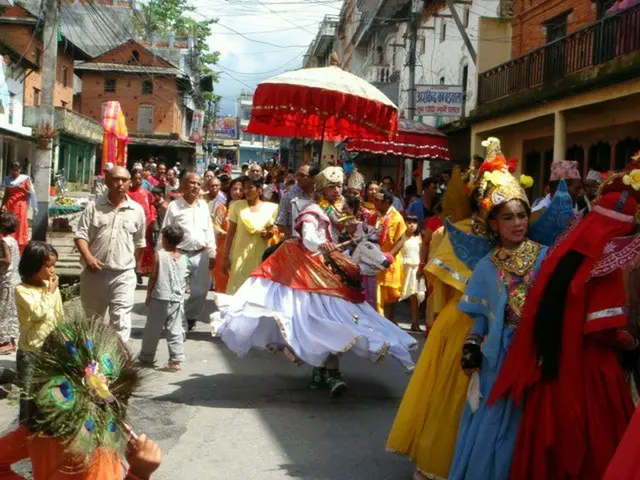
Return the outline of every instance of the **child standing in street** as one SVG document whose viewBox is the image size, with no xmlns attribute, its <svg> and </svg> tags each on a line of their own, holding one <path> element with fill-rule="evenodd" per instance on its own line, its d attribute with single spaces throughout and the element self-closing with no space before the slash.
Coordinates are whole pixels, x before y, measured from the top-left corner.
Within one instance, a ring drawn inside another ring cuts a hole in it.
<svg viewBox="0 0 640 480">
<path fill-rule="evenodd" d="M 22 282 L 15 290 L 15 296 L 19 326 L 19 337 L 16 361 L 19 385 L 22 389 L 19 418 L 21 423 L 25 423 L 30 416 L 31 404 L 30 398 L 35 354 L 39 351 L 48 335 L 64 320 L 64 316 L 61 297 L 58 287 L 58 278 L 55 272 L 55 267 L 58 257 L 58 253 L 50 244 L 39 241 L 30 241 L 26 246 L 20 259 L 18 269 Z"/>
<path fill-rule="evenodd" d="M 181 364 L 185 361 L 184 348 L 185 323 L 184 298 L 186 290 L 186 280 L 188 276 L 188 258 L 177 250 L 177 246 L 182 242 L 184 234 L 183 229 L 178 226 L 168 226 L 162 229 L 162 249 L 155 253 L 153 266 L 147 290 L 146 304 L 149 308 L 139 356 L 140 363 L 153 365 L 162 330 L 166 328 L 167 342 L 169 356 L 168 371 L 181 371 Z"/>
<path fill-rule="evenodd" d="M 402 284 L 402 291 L 401 300 L 409 299 L 410 303 L 412 323 L 411 326 L 411 331 L 420 332 L 419 321 L 419 304 L 424 300 L 426 287 L 419 273 L 421 242 L 421 238 L 418 232 L 418 220 L 416 216 L 412 215 L 407 215 L 405 221 L 407 228 L 405 234 L 406 240 L 403 245 L 401 251 L 403 261 Z"/>
<path fill-rule="evenodd" d="M 0 214 L 1 253 L 0 264 L 0 355 L 6 355 L 15 351 L 19 333 L 18 321 L 15 294 L 15 288 L 20 282 L 20 276 L 18 272 L 18 266 L 20 259 L 19 245 L 12 234 L 16 232 L 18 227 L 17 217 L 11 211 L 5 211 Z"/>
</svg>

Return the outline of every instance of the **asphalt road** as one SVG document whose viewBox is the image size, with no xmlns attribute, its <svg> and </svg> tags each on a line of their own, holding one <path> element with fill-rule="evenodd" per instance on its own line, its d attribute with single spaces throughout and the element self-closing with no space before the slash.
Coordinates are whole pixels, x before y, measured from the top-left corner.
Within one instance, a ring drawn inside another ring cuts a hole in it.
<svg viewBox="0 0 640 480">
<path fill-rule="evenodd" d="M 411 478 L 413 467 L 407 459 L 385 452 L 385 440 L 410 375 L 390 359 L 377 366 L 353 355 L 347 355 L 340 361 L 343 375 L 349 386 L 348 395 L 337 401 L 330 400 L 327 392 L 307 390 L 310 367 L 296 367 L 282 355 L 254 351 L 242 360 L 231 354 L 221 342 L 211 338 L 208 324 L 198 323 L 196 331 L 190 334 L 186 345 L 187 361 L 182 372 L 172 373 L 151 369 L 141 389 L 131 403 L 131 424 L 138 433 L 146 433 L 160 444 L 165 458 L 153 480 L 193 479 L 240 480 L 250 479 L 271 480 L 293 478 L 311 480 L 399 480 Z M 139 290 L 136 295 L 132 348 L 137 352 L 145 320 L 144 292 Z M 17 405 L 9 399 L 0 402 L 0 425 L 10 428 L 15 425 Z M 161 340 L 157 359 L 159 367 L 165 365 L 168 358 L 165 341 Z M 0 357 L 0 367 L 14 368 L 14 357 Z"/>
</svg>

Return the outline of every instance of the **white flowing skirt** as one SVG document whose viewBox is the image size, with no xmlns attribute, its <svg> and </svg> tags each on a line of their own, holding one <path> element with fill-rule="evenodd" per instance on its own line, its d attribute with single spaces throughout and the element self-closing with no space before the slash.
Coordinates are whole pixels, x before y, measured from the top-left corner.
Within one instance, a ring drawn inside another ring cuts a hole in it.
<svg viewBox="0 0 640 480">
<path fill-rule="evenodd" d="M 410 352 L 418 346 L 413 337 L 379 314 L 366 302 L 355 304 L 341 298 L 313 293 L 288 287 L 263 278 L 250 277 L 233 296 L 216 294 L 216 301 L 219 311 L 212 315 L 212 334 L 218 337 L 238 356 L 244 356 L 253 348 L 272 350 L 279 350 L 287 347 L 300 360 L 314 366 L 322 366 L 330 354 L 338 355 L 351 351 L 376 363 L 389 354 L 410 371 L 415 365 Z"/>
</svg>

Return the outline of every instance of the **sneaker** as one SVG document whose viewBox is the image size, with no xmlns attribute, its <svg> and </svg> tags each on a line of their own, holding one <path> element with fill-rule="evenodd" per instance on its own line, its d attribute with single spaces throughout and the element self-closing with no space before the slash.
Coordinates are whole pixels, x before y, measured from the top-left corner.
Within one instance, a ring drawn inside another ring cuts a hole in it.
<svg viewBox="0 0 640 480">
<path fill-rule="evenodd" d="M 327 388 L 326 370 L 321 368 L 314 368 L 312 372 L 311 381 L 310 379 L 309 388 L 312 389 L 322 389 Z"/>
<path fill-rule="evenodd" d="M 347 389 L 347 384 L 342 380 L 341 376 L 338 372 L 337 374 L 333 374 L 327 377 L 326 382 L 330 392 L 330 397 L 333 399 L 341 397 L 345 393 Z"/>
</svg>

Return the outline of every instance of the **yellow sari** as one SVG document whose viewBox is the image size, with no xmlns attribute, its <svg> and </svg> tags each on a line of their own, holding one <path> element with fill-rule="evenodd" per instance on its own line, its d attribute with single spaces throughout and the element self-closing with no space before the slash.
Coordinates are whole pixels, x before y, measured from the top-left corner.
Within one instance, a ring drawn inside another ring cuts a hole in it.
<svg viewBox="0 0 640 480">
<path fill-rule="evenodd" d="M 274 225 L 279 205 L 264 201 L 258 211 L 251 212 L 247 200 L 239 200 L 232 203 L 229 210 L 229 221 L 236 224 L 236 231 L 230 250 L 231 267 L 226 292 L 232 296 L 248 278 L 255 269 L 260 265 L 264 251 L 269 245 L 269 239 L 261 237 L 261 231 Z"/>
<path fill-rule="evenodd" d="M 460 417 L 465 403 L 469 380 L 460 367 L 463 343 L 473 324 L 472 319 L 458 310 L 457 305 L 462 295 L 471 272 L 454 254 L 449 238 L 445 236 L 436 247 L 433 255 L 425 268 L 425 274 L 433 287 L 428 306 L 436 318 L 406 391 L 387 441 L 387 450 L 409 456 L 416 464 L 418 471 L 432 477 L 446 478 L 452 462 Z M 457 227 L 466 232 L 471 232 L 471 219 L 456 223 Z"/>
</svg>

